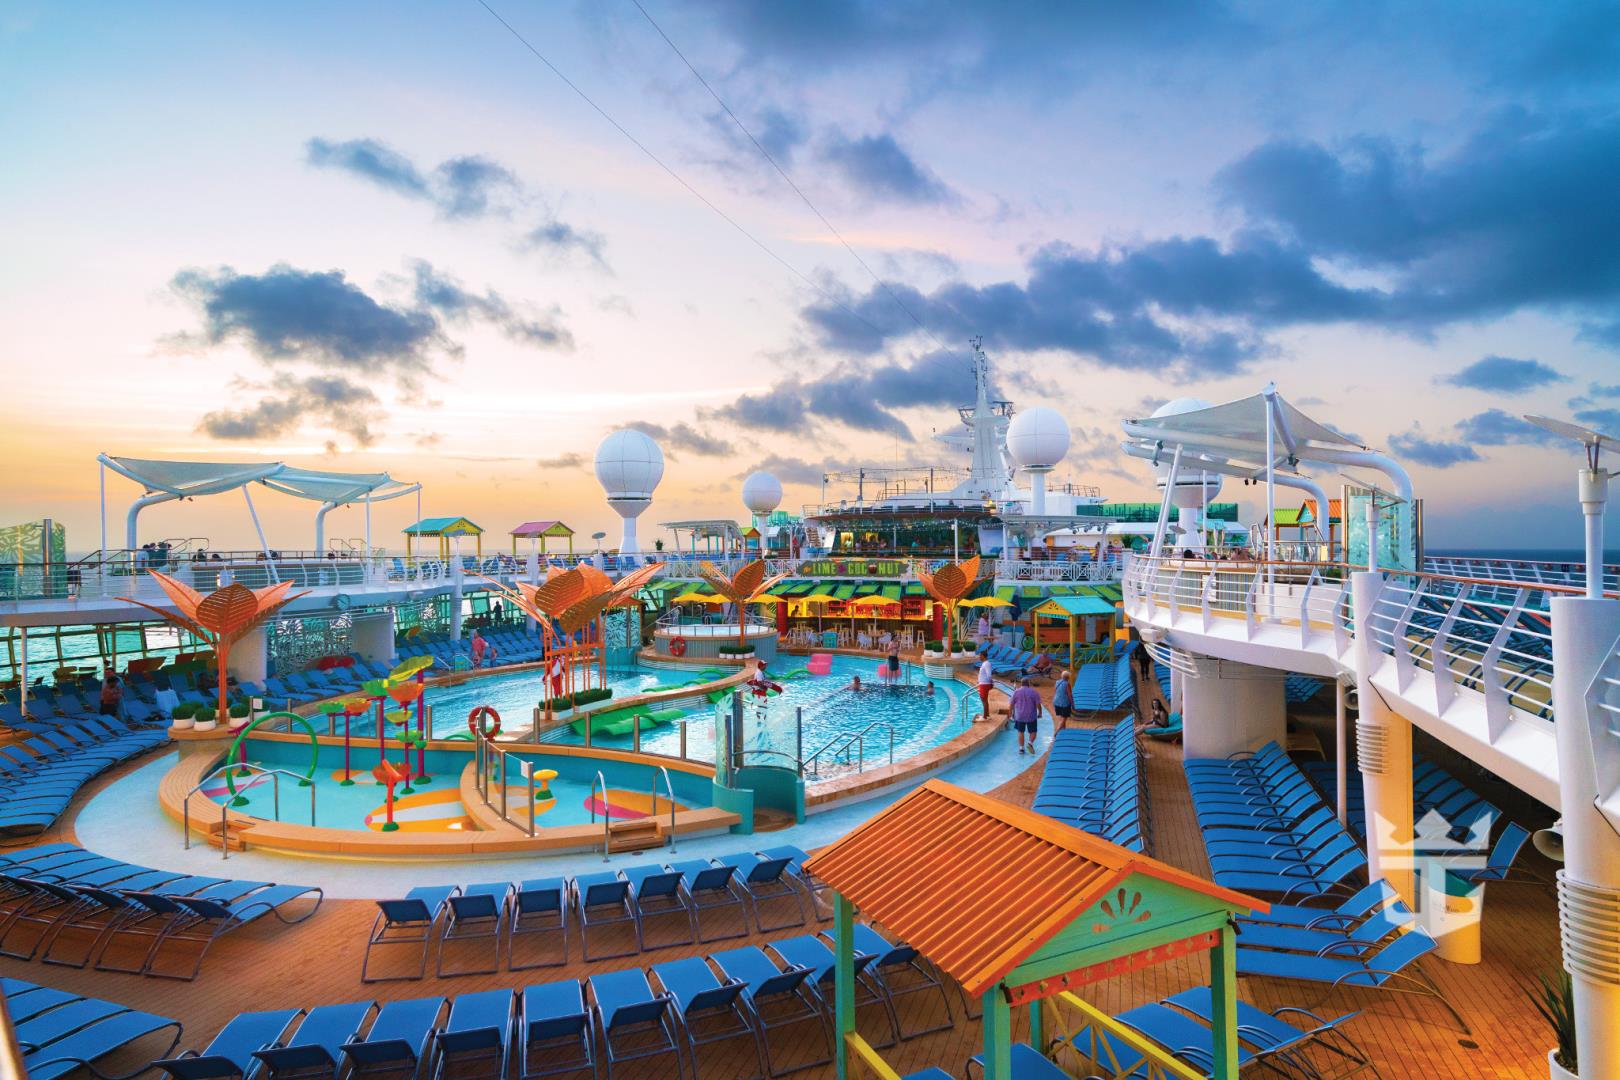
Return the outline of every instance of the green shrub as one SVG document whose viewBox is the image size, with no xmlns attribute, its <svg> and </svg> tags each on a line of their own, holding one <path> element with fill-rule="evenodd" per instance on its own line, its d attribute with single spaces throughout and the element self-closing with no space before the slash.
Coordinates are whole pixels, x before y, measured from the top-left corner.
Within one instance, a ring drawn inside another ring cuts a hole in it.
<svg viewBox="0 0 1620 1080">
<path fill-rule="evenodd" d="M 971 651 L 971 643 L 959 640 L 951 641 L 951 653 Z M 936 639 L 925 642 L 925 650 L 938 652 L 943 651 L 945 643 L 943 639 Z"/>
<path fill-rule="evenodd" d="M 229 705 L 229 715 L 233 718 L 244 718 L 248 716 L 250 712 L 250 704 L 245 701 L 239 701 Z"/>
<path fill-rule="evenodd" d="M 174 719 L 183 719 L 195 717 L 198 710 L 201 707 L 199 703 L 191 701 L 178 703 L 171 711 L 171 717 Z"/>
<path fill-rule="evenodd" d="M 212 705 L 198 705 L 194 714 L 195 720 L 199 723 L 206 723 L 212 721 L 216 718 L 217 708 Z"/>
<path fill-rule="evenodd" d="M 719 655 L 728 656 L 750 655 L 756 651 L 753 645 L 728 645 L 719 645 L 718 650 Z"/>
<path fill-rule="evenodd" d="M 606 700 L 612 697 L 612 688 L 596 687 L 542 700 L 540 704 L 542 709 L 548 708 L 553 711 L 559 711 Z"/>
</svg>

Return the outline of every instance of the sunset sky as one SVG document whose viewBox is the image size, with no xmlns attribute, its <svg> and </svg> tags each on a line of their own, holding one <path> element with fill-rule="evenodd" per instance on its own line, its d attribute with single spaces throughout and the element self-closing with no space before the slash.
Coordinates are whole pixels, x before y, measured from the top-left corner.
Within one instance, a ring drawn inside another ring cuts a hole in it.
<svg viewBox="0 0 1620 1080">
<path fill-rule="evenodd" d="M 1007 397 L 1059 408 L 1076 432 L 1065 475 L 1123 499 L 1151 496 L 1147 470 L 1118 454 L 1119 422 L 1184 394 L 1227 401 L 1273 381 L 1300 408 L 1406 463 L 1426 504 L 1430 547 L 1575 546 L 1574 453 L 1515 419 L 1539 411 L 1620 433 L 1620 5 L 955 2 L 891 0 L 527 3 L 46 4 L 0 4 L 0 366 L 0 525 L 49 515 L 68 523 L 70 549 L 97 547 L 97 455 L 276 461 L 423 481 L 425 513 L 468 515 L 496 535 L 531 517 L 618 533 L 588 466 L 597 441 L 629 422 L 658 437 L 670 461 L 641 539 L 669 518 L 741 515 L 740 478 L 763 465 L 785 481 L 788 509 L 816 499 L 823 470 L 850 464 L 959 463 L 929 439 L 971 395 L 967 339 L 982 334 Z M 241 498 L 234 495 L 149 511 L 142 536 L 209 536 L 217 546 L 246 545 L 253 534 Z M 277 546 L 310 543 L 310 506 L 267 491 L 255 498 Z M 377 540 L 394 544 L 416 508 L 409 498 L 376 514 Z M 109 479 L 110 536 L 138 488 Z M 328 535 L 359 536 L 359 512 L 334 513 Z M 579 97 L 516 33 L 601 109 Z"/>
</svg>

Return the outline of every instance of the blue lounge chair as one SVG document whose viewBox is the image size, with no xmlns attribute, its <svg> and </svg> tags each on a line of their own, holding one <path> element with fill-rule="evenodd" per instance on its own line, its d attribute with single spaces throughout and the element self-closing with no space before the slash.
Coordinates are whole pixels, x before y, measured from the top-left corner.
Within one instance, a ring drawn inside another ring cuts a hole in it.
<svg viewBox="0 0 1620 1080">
<path fill-rule="evenodd" d="M 624 868 L 621 872 L 630 884 L 630 899 L 637 915 L 638 940 L 643 950 L 695 943 L 697 931 L 695 908 L 682 886 L 684 876 L 681 872 L 670 870 L 660 864 L 645 864 Z M 686 936 L 652 945 L 647 944 L 647 931 L 650 920 L 661 918 L 667 923 L 669 915 L 678 917 L 687 930 Z"/>
<path fill-rule="evenodd" d="M 1490 883 L 1520 883 L 1546 885 L 1545 881 L 1529 871 L 1515 869 L 1514 864 L 1530 835 L 1521 825 L 1510 822 L 1502 831 L 1488 856 L 1484 867 L 1476 868 L 1448 867 L 1446 872 L 1449 876 L 1473 885 L 1482 885 Z"/>
<path fill-rule="evenodd" d="M 225 934 L 268 915 L 273 915 L 284 924 L 292 925 L 310 918 L 318 909 L 324 895 L 320 888 L 291 885 L 272 885 L 236 899 L 227 901 L 208 896 L 177 896 L 170 898 L 184 911 L 180 916 L 170 921 L 156 937 L 143 974 L 189 980 L 195 978 L 212 943 Z M 176 944 L 196 946 L 195 958 L 189 970 L 167 971 L 159 969 L 157 965 L 164 948 Z M 282 913 L 282 906 L 312 895 L 315 903 L 301 915 L 290 919 Z"/>
<path fill-rule="evenodd" d="M 277 1043 L 303 1010 L 288 1009 L 241 1014 L 231 1020 L 213 1039 L 202 1053 L 188 1052 L 176 1058 L 154 1061 L 153 1065 L 179 1080 L 254 1080 L 262 1063 L 254 1055 L 255 1050 Z"/>
<path fill-rule="evenodd" d="M 854 926 L 853 945 L 856 951 L 872 958 L 864 971 L 879 987 L 897 1037 L 904 1040 L 950 1028 L 955 1024 L 945 984 L 937 971 L 911 946 L 904 944 L 894 945 L 869 926 L 857 922 Z M 908 1032 L 902 1027 L 898 1014 L 898 1001 L 902 996 L 933 991 L 939 993 L 946 1015 L 941 1023 Z M 824 931 L 822 936 L 830 942 L 835 941 L 830 931 Z"/>
<path fill-rule="evenodd" d="M 699 860 L 687 860 L 679 863 L 666 864 L 667 868 L 683 875 L 683 885 L 693 903 L 694 919 L 698 933 L 697 940 L 701 943 L 748 936 L 746 897 L 736 884 L 736 867 L 723 861 Z M 740 913 L 741 929 L 736 932 L 708 935 L 703 932 L 702 912 L 737 907 Z"/>
<path fill-rule="evenodd" d="M 446 999 L 436 997 L 390 1002 L 383 1005 L 366 1036 L 345 1043 L 342 1049 L 352 1066 L 349 1079 L 378 1074 L 416 1076 L 419 1072 L 421 1064 L 430 1055 L 433 1039 Z"/>
<path fill-rule="evenodd" d="M 461 893 L 448 897 L 448 911 L 439 943 L 435 972 L 440 977 L 470 974 L 491 974 L 499 970 L 501 953 L 501 938 L 506 926 L 506 917 L 514 886 L 509 882 L 475 884 L 465 887 Z M 445 951 L 450 944 L 470 942 L 476 940 L 490 940 L 492 950 L 491 961 L 489 967 L 470 967 L 445 970 Z"/>
<path fill-rule="evenodd" d="M 436 1037 L 434 1080 L 447 1075 L 505 1077 L 509 1076 L 509 1050 L 515 998 L 511 990 L 503 989 L 459 995 L 453 1002 L 448 1018 Z"/>
<path fill-rule="evenodd" d="M 721 982 L 703 958 L 691 957 L 653 965 L 652 972 L 664 990 L 673 999 L 694 1077 L 699 1075 L 697 1046 L 746 1036 L 752 1039 L 762 1075 L 767 1068 L 759 1033 L 751 1023 L 742 1003 L 742 994 L 746 986 L 739 980 L 731 979 Z"/>
<path fill-rule="evenodd" d="M 792 857 L 765 858 L 751 853 L 739 853 L 720 861 L 737 866 L 737 880 L 750 897 L 756 925 L 762 934 L 786 928 L 806 925 L 806 918 L 798 891 L 793 886 L 787 875 L 788 866 L 793 861 Z M 791 898 L 795 917 L 786 921 L 766 925 L 761 906 L 768 901 Z"/>
<path fill-rule="evenodd" d="M 1014 1042 L 1010 1049 L 1012 1075 L 1021 1080 L 1072 1080 L 1069 1073 L 1060 1068 L 1038 1050 L 1024 1042 Z M 971 1077 L 976 1066 L 981 1077 L 984 1073 L 983 1055 L 976 1055 L 969 1060 L 966 1074 Z"/>
<path fill-rule="evenodd" d="M 767 859 L 777 859 L 786 858 L 790 860 L 786 868 L 788 875 L 800 885 L 810 899 L 813 912 L 819 919 L 830 919 L 832 915 L 831 906 L 825 900 L 826 885 L 804 870 L 804 863 L 810 859 L 809 853 L 795 845 L 779 845 L 757 852 L 760 858 Z"/>
<path fill-rule="evenodd" d="M 362 983 L 425 978 L 430 940 L 440 918 L 447 910 L 450 897 L 459 893 L 459 886 L 420 886 L 411 890 L 402 898 L 376 901 L 379 910 L 368 938 L 362 965 Z M 419 946 L 420 952 L 418 972 L 413 974 L 374 977 L 369 975 L 369 961 L 374 947 Z"/>
<path fill-rule="evenodd" d="M 1311 956 L 1295 953 L 1238 947 L 1234 952 L 1239 976 L 1259 976 L 1323 983 L 1335 988 L 1342 986 L 1363 987 L 1433 997 L 1451 1013 L 1465 1035 L 1472 1031 L 1460 1014 L 1418 964 L 1419 958 L 1438 947 L 1434 939 L 1421 929 L 1411 929 L 1373 951 L 1351 942 L 1324 955 Z"/>
<path fill-rule="evenodd" d="M 586 961 L 631 956 L 640 951 L 641 935 L 639 916 L 630 899 L 630 883 L 616 872 L 611 871 L 577 876 L 573 882 L 573 901 L 579 918 L 582 955 Z M 590 951 L 590 929 L 594 926 L 630 924 L 635 947 L 593 956 Z"/>
<path fill-rule="evenodd" d="M 299 1080 L 337 1077 L 342 1060 L 342 1047 L 355 1039 L 376 1006 L 373 1001 L 318 1006 L 308 1011 L 295 1033 L 275 1045 L 253 1051 L 253 1056 L 262 1063 L 261 1080 Z"/>
<path fill-rule="evenodd" d="M 589 1069 L 594 1079 L 597 1075 L 592 1017 L 585 1003 L 580 983 L 575 979 L 525 987 L 521 995 L 515 1037 L 520 1049 L 519 1075 L 525 1080 L 550 1074 L 578 1072 Z"/>
<path fill-rule="evenodd" d="M 546 966 L 561 966 L 568 962 L 568 888 L 566 880 L 560 877 L 523 880 L 512 898 L 508 934 L 508 968 L 514 971 Z M 518 937 L 559 933 L 561 940 L 557 959 L 519 963 L 516 957 Z"/>
<path fill-rule="evenodd" d="M 769 946 L 788 966 L 809 968 L 813 974 L 807 985 L 830 1021 L 835 1012 L 836 958 L 832 950 L 821 938 L 811 934 L 769 942 Z M 856 978 L 855 999 L 856 1007 L 875 1003 L 882 1007 L 890 1028 L 890 1035 L 884 1042 L 872 1044 L 876 1049 L 893 1045 L 899 1039 L 899 1028 L 892 1002 L 886 995 L 886 988 L 869 976 L 868 969 L 877 958 L 875 954 L 857 951 L 853 959 L 853 967 Z"/>
<path fill-rule="evenodd" d="M 588 981 L 594 1001 L 593 1010 L 603 1035 L 603 1051 L 609 1080 L 616 1064 L 667 1054 L 673 1054 L 678 1080 L 683 1074 L 680 1051 L 674 1016 L 674 998 L 667 993 L 654 992 L 644 972 L 638 968 L 589 976 Z"/>
<path fill-rule="evenodd" d="M 1278 1058 L 1279 1071 L 1294 1070 L 1311 1076 L 1318 1071 L 1296 1056 L 1298 1051 L 1312 1043 L 1320 1043 L 1331 1052 L 1355 1064 L 1358 1068 L 1334 1073 L 1335 1077 L 1345 1077 L 1365 1069 L 1375 1070 L 1363 1050 L 1340 1029 L 1359 1014 L 1352 1012 L 1328 1021 L 1308 1010 L 1294 1007 L 1282 1007 L 1270 1013 L 1240 1000 L 1236 1005 L 1236 1020 L 1239 1039 L 1254 1051 L 1256 1059 Z M 1208 987 L 1195 987 L 1166 999 L 1164 1004 L 1183 1009 L 1207 1025 L 1213 1025 L 1213 997 Z M 1284 1015 L 1304 1018 L 1311 1025 L 1303 1030 L 1283 1019 Z"/>
<path fill-rule="evenodd" d="M 161 1054 L 168 1055 L 178 1043 L 182 1028 L 178 1021 L 138 1011 L 120 1008 L 116 1012 L 86 1023 L 76 1023 L 52 1035 L 22 1024 L 17 1027 L 18 1044 L 23 1056 L 23 1066 L 30 1080 L 53 1080 L 87 1067 L 92 1068 L 102 1058 L 164 1029 L 173 1028 L 174 1034 Z"/>
<path fill-rule="evenodd" d="M 1337 906 L 1330 908 L 1272 904 L 1268 912 L 1247 917 L 1242 921 L 1252 923 L 1266 923 L 1315 929 L 1342 929 L 1363 920 L 1396 898 L 1395 890 L 1381 878 L 1359 890 Z"/>
<path fill-rule="evenodd" d="M 742 997 L 760 1038 L 760 1046 L 765 1059 L 767 1076 L 774 1077 L 829 1063 L 832 1033 L 826 1018 L 807 985 L 813 973 L 809 967 L 792 967 L 783 971 L 757 946 L 745 946 L 714 954 L 710 958 L 725 979 L 744 982 L 745 988 Z M 797 1025 L 811 1020 L 818 1025 L 829 1050 L 829 1055 L 780 1070 L 773 1061 L 770 1033 Z"/>
</svg>

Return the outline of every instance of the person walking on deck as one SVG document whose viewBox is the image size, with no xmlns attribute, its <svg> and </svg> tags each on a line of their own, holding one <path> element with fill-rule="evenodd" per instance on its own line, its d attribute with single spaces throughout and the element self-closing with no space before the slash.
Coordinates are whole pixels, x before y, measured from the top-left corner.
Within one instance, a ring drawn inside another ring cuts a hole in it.
<svg viewBox="0 0 1620 1080">
<path fill-rule="evenodd" d="M 990 694 L 994 680 L 994 667 L 987 655 L 978 670 L 977 683 L 978 691 L 981 699 L 983 715 L 988 719 L 991 715 L 990 704 Z"/>
<path fill-rule="evenodd" d="M 1070 671 L 1063 670 L 1053 688 L 1054 733 L 1066 727 L 1066 721 L 1072 715 L 1073 700 L 1072 676 Z"/>
<path fill-rule="evenodd" d="M 1027 753 L 1036 753 L 1036 725 L 1041 705 L 1040 694 L 1032 687 L 1029 678 L 1020 679 L 1020 684 L 1011 697 L 1010 710 L 1014 727 L 1018 734 L 1020 754 L 1026 753 L 1026 735 L 1028 739 Z"/>
</svg>

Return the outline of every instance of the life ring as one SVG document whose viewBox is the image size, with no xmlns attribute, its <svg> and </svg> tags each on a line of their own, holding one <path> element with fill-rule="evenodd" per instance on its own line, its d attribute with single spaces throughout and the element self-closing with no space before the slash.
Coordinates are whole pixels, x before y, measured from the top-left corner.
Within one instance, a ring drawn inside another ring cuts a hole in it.
<svg viewBox="0 0 1620 1080">
<path fill-rule="evenodd" d="M 481 736 L 492 740 L 501 733 L 501 719 L 498 713 L 493 707 L 486 705 L 480 705 L 474 707 L 469 713 L 467 721 L 469 730 L 475 738 Z M 493 728 L 484 728 L 482 722 L 486 716 L 494 719 Z"/>
<path fill-rule="evenodd" d="M 669 651 L 672 656 L 681 657 L 685 655 L 687 651 L 687 642 L 685 638 L 680 636 L 676 636 L 669 641 Z"/>
</svg>

